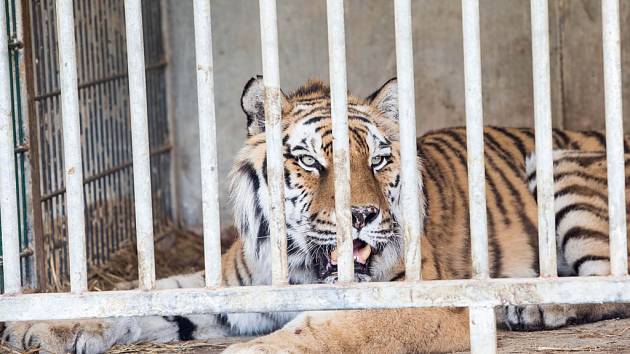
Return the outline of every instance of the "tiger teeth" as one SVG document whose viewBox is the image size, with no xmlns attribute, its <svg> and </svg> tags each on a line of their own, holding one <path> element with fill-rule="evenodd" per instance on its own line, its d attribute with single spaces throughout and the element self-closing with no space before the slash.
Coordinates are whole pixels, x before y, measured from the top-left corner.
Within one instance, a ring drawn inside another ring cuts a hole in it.
<svg viewBox="0 0 630 354">
<path fill-rule="evenodd" d="M 354 261 L 358 262 L 362 264 L 365 264 L 371 253 L 371 248 L 367 243 L 364 247 L 358 250 L 354 250 L 354 258 L 353 256 Z M 332 265 L 336 265 L 338 260 L 338 256 L 337 249 L 335 249 L 331 252 L 330 257 L 330 262 Z"/>
<path fill-rule="evenodd" d="M 355 256 L 355 260 L 356 260 L 360 263 L 365 264 L 371 253 L 371 249 L 370 245 L 365 244 L 367 245 L 361 249 L 358 250 L 358 256 Z"/>
</svg>

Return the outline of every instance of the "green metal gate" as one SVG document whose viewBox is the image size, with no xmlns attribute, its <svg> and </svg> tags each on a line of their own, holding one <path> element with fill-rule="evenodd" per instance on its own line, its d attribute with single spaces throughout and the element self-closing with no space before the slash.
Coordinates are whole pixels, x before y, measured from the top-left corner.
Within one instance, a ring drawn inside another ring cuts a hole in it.
<svg viewBox="0 0 630 354">
<path fill-rule="evenodd" d="M 13 136 L 15 149 L 16 175 L 18 196 L 19 226 L 19 236 L 21 248 L 21 261 L 22 281 L 24 286 L 29 287 L 35 286 L 36 282 L 34 274 L 34 263 L 33 235 L 30 221 L 32 216 L 30 205 L 31 183 L 29 157 L 30 146 L 29 142 L 27 121 L 24 113 L 26 109 L 25 90 L 23 83 L 25 68 L 24 46 L 21 10 L 21 3 L 11 0 L 5 0 L 6 8 L 7 26 L 6 30 L 9 36 L 10 74 L 11 81 L 12 115 L 14 130 Z M 3 270 L 0 263 L 0 275 Z"/>
</svg>

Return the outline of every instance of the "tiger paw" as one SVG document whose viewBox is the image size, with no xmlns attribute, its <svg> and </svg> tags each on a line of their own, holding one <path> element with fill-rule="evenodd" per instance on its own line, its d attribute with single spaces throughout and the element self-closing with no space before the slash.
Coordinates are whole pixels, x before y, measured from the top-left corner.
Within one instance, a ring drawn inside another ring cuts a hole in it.
<svg viewBox="0 0 630 354">
<path fill-rule="evenodd" d="M 576 314 L 574 308 L 569 305 L 532 305 L 516 306 L 510 305 L 499 310 L 499 318 L 509 330 L 520 331 L 530 331 L 554 329 L 571 324 L 576 318 Z"/>
<path fill-rule="evenodd" d="M 291 349 L 284 346 L 279 346 L 271 343 L 259 342 L 255 340 L 250 342 L 234 344 L 228 347 L 222 354 L 264 354 L 279 353 L 286 354 L 290 353 L 293 354 L 302 353 L 304 352 L 295 349 Z"/>
<path fill-rule="evenodd" d="M 98 353 L 103 353 L 113 346 L 120 337 L 120 326 L 112 326 L 109 320 L 82 320 L 80 321 L 52 321 L 30 322 L 19 322 L 9 323 L 2 336 L 3 341 L 11 346 L 21 350 L 39 349 L 44 353 L 83 353 L 87 354 Z M 129 327 L 125 328 L 125 334 L 130 335 Z"/>
<path fill-rule="evenodd" d="M 226 354 L 252 354 L 275 353 L 289 354 L 318 353 L 330 352 L 327 344 L 319 341 L 313 334 L 311 329 L 304 328 L 300 323 L 290 323 L 282 329 L 265 336 L 260 337 L 247 342 L 234 344 L 228 347 L 223 353 Z"/>
</svg>

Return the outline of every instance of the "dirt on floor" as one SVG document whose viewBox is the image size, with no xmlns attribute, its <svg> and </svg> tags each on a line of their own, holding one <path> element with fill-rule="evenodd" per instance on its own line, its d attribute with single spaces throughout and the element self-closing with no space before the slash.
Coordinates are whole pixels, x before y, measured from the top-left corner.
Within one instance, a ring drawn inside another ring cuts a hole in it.
<svg viewBox="0 0 630 354">
<path fill-rule="evenodd" d="M 533 332 L 511 332 L 499 331 L 498 336 L 499 353 L 630 353 L 630 319 L 605 321 L 551 331 Z M 156 244 L 156 272 L 159 279 L 175 274 L 194 272 L 203 268 L 203 243 L 198 233 L 176 231 L 172 237 L 164 238 Z M 116 284 L 137 279 L 137 258 L 135 248 L 132 244 L 118 252 L 106 265 L 90 270 L 90 289 L 95 291 L 112 289 Z M 231 343 L 247 340 L 252 338 L 233 337 L 210 341 L 194 341 L 165 344 L 156 344 L 146 343 L 130 345 L 120 345 L 110 349 L 109 354 L 145 353 L 172 353 L 209 354 L 219 353 Z M 229 227 L 222 229 L 222 245 L 224 249 L 230 245 L 236 234 L 234 228 Z M 0 353 L 22 353 L 3 346 L 0 342 Z M 50 291 L 65 290 L 66 284 L 60 284 L 57 289 L 47 289 Z M 37 353 L 37 351 L 30 351 L 27 353 Z"/>
</svg>

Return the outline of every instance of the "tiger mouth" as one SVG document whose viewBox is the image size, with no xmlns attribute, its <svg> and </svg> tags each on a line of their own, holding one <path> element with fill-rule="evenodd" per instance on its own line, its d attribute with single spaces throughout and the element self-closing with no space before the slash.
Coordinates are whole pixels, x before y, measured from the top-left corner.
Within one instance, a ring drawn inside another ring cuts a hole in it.
<svg viewBox="0 0 630 354">
<path fill-rule="evenodd" d="M 371 258 L 370 258 L 374 253 L 372 247 L 364 241 L 357 239 L 353 240 L 353 250 L 354 268 L 355 274 L 360 274 L 369 275 L 369 265 Z M 331 276 L 336 276 L 337 272 L 338 253 L 336 247 L 320 261 L 322 261 L 319 265 L 319 276 L 321 280 Z"/>
<path fill-rule="evenodd" d="M 357 239 L 353 241 L 353 258 L 355 262 L 362 264 L 366 264 L 368 259 L 370 256 L 372 251 L 371 246 L 362 240 Z M 337 265 L 338 256 L 337 254 L 337 250 L 336 248 L 331 251 L 330 256 L 330 263 L 333 265 Z"/>
</svg>

